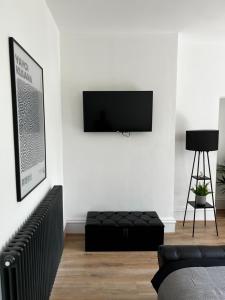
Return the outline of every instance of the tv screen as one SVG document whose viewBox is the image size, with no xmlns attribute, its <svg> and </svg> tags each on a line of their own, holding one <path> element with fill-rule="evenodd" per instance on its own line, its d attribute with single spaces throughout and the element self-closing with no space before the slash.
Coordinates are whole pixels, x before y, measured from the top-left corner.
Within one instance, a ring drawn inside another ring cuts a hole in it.
<svg viewBox="0 0 225 300">
<path fill-rule="evenodd" d="M 84 132 L 114 132 L 118 131 L 121 132 L 144 131 L 152 131 L 152 117 L 153 95 L 153 91 L 83 91 L 83 103 L 84 125 Z"/>
</svg>

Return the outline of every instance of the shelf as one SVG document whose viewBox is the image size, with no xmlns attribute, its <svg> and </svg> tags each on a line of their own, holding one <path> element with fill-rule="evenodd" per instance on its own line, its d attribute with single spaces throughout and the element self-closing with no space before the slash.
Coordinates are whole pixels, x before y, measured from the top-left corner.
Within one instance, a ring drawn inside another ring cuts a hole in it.
<svg viewBox="0 0 225 300">
<path fill-rule="evenodd" d="M 209 208 L 214 208 L 212 207 L 214 206 L 209 203 L 207 201 L 205 205 L 196 205 L 196 209 Z M 188 205 L 189 203 L 194 209 L 195 207 L 195 201 L 188 201 Z"/>
<path fill-rule="evenodd" d="M 198 176 L 194 175 L 191 177 L 197 180 L 210 180 L 210 177 L 206 176 Z"/>
</svg>

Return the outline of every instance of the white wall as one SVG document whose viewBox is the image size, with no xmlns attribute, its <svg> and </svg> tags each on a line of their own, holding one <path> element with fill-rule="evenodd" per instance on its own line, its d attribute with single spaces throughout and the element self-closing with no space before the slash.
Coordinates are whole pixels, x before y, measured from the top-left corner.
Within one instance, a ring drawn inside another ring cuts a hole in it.
<svg viewBox="0 0 225 300">
<path fill-rule="evenodd" d="M 225 164 L 225 100 L 223 97 L 219 102 L 219 128 L 220 134 L 219 145 L 217 161 L 218 164 Z"/>
<path fill-rule="evenodd" d="M 225 86 L 224 82 L 225 74 L 225 41 L 220 39 L 206 38 L 187 35 L 179 35 L 178 52 L 177 100 L 176 107 L 176 130 L 175 173 L 175 214 L 177 219 L 182 219 L 184 211 L 189 183 L 194 152 L 185 150 L 185 134 L 186 130 L 199 129 L 218 129 L 219 101 L 225 94 Z M 210 152 L 212 172 L 215 184 L 216 170 L 216 152 Z M 188 214 L 188 218 L 193 218 L 193 210 Z M 199 211 L 196 218 L 202 218 Z M 213 215 L 209 213 L 209 217 Z"/>
<path fill-rule="evenodd" d="M 219 131 L 220 133 L 219 146 L 217 158 L 217 164 L 221 164 L 224 165 L 225 163 L 225 100 L 223 97 L 219 102 Z M 216 188 L 216 198 L 217 208 L 224 209 L 225 207 L 225 195 L 221 187 L 217 183 Z M 219 178 L 221 175 L 222 174 L 218 174 Z"/>
<path fill-rule="evenodd" d="M 60 68 L 59 33 L 50 13 L 44 1 L 28 0 L 24 0 L 16 1 L 9 0 L 0 2 L 0 56 L 1 60 L 0 75 L 0 97 L 1 105 L 0 128 L 1 132 L 0 163 L 1 168 L 0 177 L 0 188 L 1 192 L 0 203 L 0 249 L 37 205 L 51 187 L 55 184 L 62 184 L 62 141 L 61 118 L 60 77 Z M 45 103 L 45 107 L 47 159 L 47 179 L 42 183 L 21 202 L 17 204 L 16 193 L 15 171 L 14 156 L 14 146 L 12 116 L 11 84 L 10 80 L 8 36 L 14 37 L 39 63 L 43 67 L 44 73 Z"/>
<path fill-rule="evenodd" d="M 64 33 L 61 38 L 62 64 L 63 120 L 64 152 L 64 175 L 66 204 L 65 209 L 66 220 L 69 224 L 67 230 L 72 231 L 82 229 L 87 211 L 92 210 L 156 210 L 163 219 L 174 229 L 173 213 L 174 209 L 174 147 L 175 115 L 176 81 L 177 45 L 177 34 L 129 35 L 121 34 L 108 36 L 99 34 L 89 35 L 68 35 Z M 132 133 L 129 139 L 117 133 L 83 133 L 83 119 L 82 90 L 154 90 L 153 108 L 153 131 L 145 133 Z"/>
</svg>

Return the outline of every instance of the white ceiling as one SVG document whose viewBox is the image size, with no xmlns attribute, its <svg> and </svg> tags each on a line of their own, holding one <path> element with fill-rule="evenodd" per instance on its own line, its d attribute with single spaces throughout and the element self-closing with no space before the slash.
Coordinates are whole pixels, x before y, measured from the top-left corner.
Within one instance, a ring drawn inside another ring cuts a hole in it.
<svg viewBox="0 0 225 300">
<path fill-rule="evenodd" d="M 225 0 L 46 0 L 49 7 L 61 31 L 68 32 L 87 33 L 100 32 L 125 32 L 129 33 L 142 32 L 144 33 L 149 32 L 206 32 L 225 35 Z"/>
</svg>

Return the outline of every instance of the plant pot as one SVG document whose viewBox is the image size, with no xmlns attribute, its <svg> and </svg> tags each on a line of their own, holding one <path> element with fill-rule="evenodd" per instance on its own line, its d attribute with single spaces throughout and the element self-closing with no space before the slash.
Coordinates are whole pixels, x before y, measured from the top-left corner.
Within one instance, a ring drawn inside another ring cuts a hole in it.
<svg viewBox="0 0 225 300">
<path fill-rule="evenodd" d="M 206 196 L 201 196 L 197 195 L 195 196 L 196 204 L 199 205 L 204 206 L 206 203 Z"/>
</svg>

